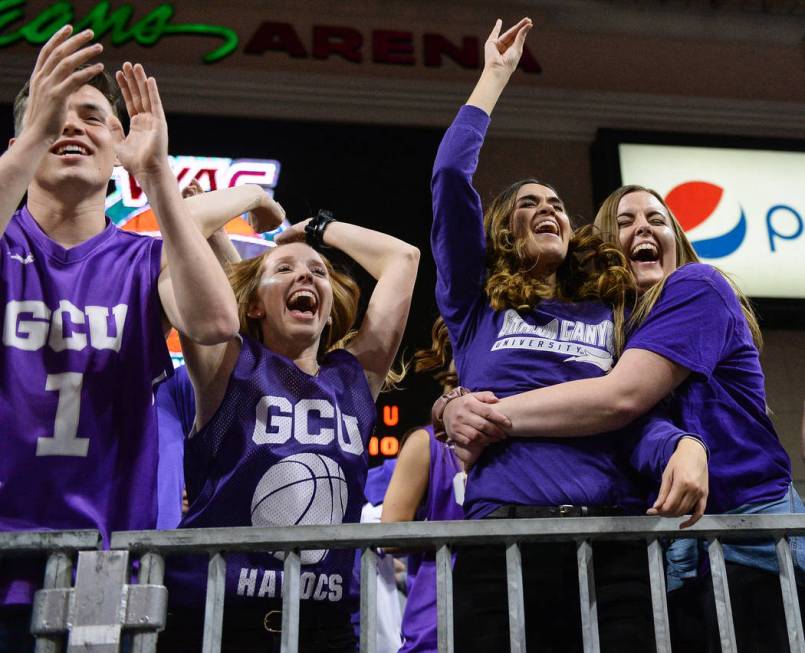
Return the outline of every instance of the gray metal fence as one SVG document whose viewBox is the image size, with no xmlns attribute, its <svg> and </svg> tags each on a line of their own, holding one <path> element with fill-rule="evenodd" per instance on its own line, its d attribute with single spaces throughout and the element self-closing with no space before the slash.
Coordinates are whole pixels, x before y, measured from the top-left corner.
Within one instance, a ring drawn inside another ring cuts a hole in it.
<svg viewBox="0 0 805 653">
<path fill-rule="evenodd" d="M 661 652 L 671 651 L 661 540 L 683 536 L 707 539 L 722 651 L 733 653 L 737 650 L 723 550 L 721 540 L 764 537 L 775 542 L 779 566 L 779 577 L 791 652 L 805 653 L 793 560 L 787 537 L 805 534 L 805 515 L 733 515 L 704 517 L 697 525 L 680 533 L 677 520 L 646 517 L 602 517 L 363 524 L 261 529 L 249 527 L 113 533 L 110 551 L 79 551 L 75 588 L 70 588 L 69 552 L 97 547 L 97 533 L 0 533 L 0 554 L 40 551 L 51 551 L 43 590 L 37 593 L 32 628 L 37 638 L 37 653 L 56 653 L 59 649 L 58 632 L 70 632 L 68 652 L 117 653 L 123 629 L 133 632 L 134 653 L 156 652 L 157 634 L 165 625 L 167 593 L 163 585 L 165 553 L 206 553 L 209 561 L 202 652 L 218 653 L 221 649 L 227 552 L 285 551 L 282 604 L 282 653 L 295 653 L 298 649 L 301 549 L 359 549 L 361 553 L 361 653 L 376 651 L 376 573 L 378 547 L 432 547 L 436 550 L 437 578 L 438 652 L 453 653 L 452 582 L 451 547 L 462 545 L 505 546 L 512 653 L 526 652 L 525 621 L 520 544 L 536 542 L 574 542 L 576 546 L 584 653 L 599 651 L 594 571 L 595 541 L 640 540 L 647 545 L 656 647 Z M 140 558 L 138 585 L 127 585 L 130 552 Z"/>
</svg>

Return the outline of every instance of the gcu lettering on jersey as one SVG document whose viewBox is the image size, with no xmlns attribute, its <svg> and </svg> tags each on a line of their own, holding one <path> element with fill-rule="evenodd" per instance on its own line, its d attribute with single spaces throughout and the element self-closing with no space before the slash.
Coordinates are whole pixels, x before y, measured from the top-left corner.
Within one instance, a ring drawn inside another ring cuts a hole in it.
<svg viewBox="0 0 805 653">
<path fill-rule="evenodd" d="M 336 437 L 341 450 L 354 455 L 362 455 L 364 448 L 358 423 L 356 417 L 342 413 L 338 406 L 325 399 L 302 399 L 293 404 L 285 397 L 267 395 L 261 397 L 256 406 L 256 420 L 252 440 L 257 444 L 282 444 L 293 438 L 301 444 L 329 445 Z M 311 427 L 314 421 L 318 422 L 318 428 Z"/>
<path fill-rule="evenodd" d="M 36 351 L 47 345 L 54 351 L 59 352 L 66 350 L 81 351 L 88 346 L 97 350 L 111 350 L 119 353 L 123 336 L 123 330 L 128 310 L 127 304 L 119 304 L 113 307 L 99 306 L 87 306 L 82 310 L 67 300 L 59 300 L 58 308 L 52 310 L 41 300 L 12 300 L 6 304 L 4 321 L 3 342 L 6 346 L 28 351 Z"/>
</svg>

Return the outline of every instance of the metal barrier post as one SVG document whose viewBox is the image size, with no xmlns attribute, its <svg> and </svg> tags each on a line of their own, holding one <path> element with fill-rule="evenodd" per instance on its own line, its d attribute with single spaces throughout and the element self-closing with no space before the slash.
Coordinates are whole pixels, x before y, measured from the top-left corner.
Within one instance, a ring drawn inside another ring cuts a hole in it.
<svg viewBox="0 0 805 653">
<path fill-rule="evenodd" d="M 361 559 L 360 619 L 360 653 L 376 653 L 377 647 L 377 564 L 378 558 L 376 553 L 370 546 L 362 550 Z"/>
<path fill-rule="evenodd" d="M 510 647 L 511 653 L 526 653 L 526 642 L 525 619 L 523 588 L 522 563 L 520 547 L 516 542 L 506 547 L 507 586 L 508 596 L 510 637 Z"/>
<path fill-rule="evenodd" d="M 582 632 L 584 653 L 598 653 L 600 649 L 593 563 L 593 551 L 591 543 L 586 540 L 582 540 L 577 543 L 577 558 Z"/>
<path fill-rule="evenodd" d="M 300 598 L 300 580 L 301 560 L 299 550 L 295 549 L 286 552 L 282 586 L 283 591 L 281 647 L 281 653 L 298 653 Z"/>
<path fill-rule="evenodd" d="M 666 591 L 664 560 L 664 554 L 661 543 L 656 538 L 649 541 L 647 548 L 652 604 L 655 641 L 657 653 L 671 653 L 671 643 Z"/>
<path fill-rule="evenodd" d="M 803 628 L 798 596 L 797 585 L 792 556 L 789 544 L 785 537 L 781 537 L 776 541 L 779 569 L 779 574 L 790 649 L 791 653 L 805 653 L 805 640 L 803 640 Z"/>
<path fill-rule="evenodd" d="M 450 545 L 442 545 L 437 548 L 436 557 L 437 581 L 437 623 L 438 653 L 454 653 L 453 593 L 452 580 L 452 557 Z"/>
<path fill-rule="evenodd" d="M 220 552 L 216 552 L 210 555 L 208 566 L 208 573 L 202 649 L 203 653 L 220 653 L 223 627 L 224 604 L 226 572 L 226 561 L 224 555 Z"/>
<path fill-rule="evenodd" d="M 164 559 L 160 555 L 153 553 L 147 553 L 140 557 L 140 565 L 138 579 L 140 585 L 163 585 L 164 581 Z M 150 632 L 136 632 L 133 637 L 132 646 L 132 653 L 156 653 L 157 648 L 158 634 L 156 631 Z M 144 624 L 148 623 L 149 617 L 143 615 L 142 620 Z"/>
<path fill-rule="evenodd" d="M 722 653 L 737 653 L 737 646 L 733 620 L 725 562 L 722 545 L 718 539 L 713 538 L 709 540 L 708 548 L 716 609 Z"/>
<path fill-rule="evenodd" d="M 46 566 L 44 585 L 44 589 L 56 589 L 69 588 L 72 581 L 73 564 L 71 559 L 65 552 L 55 552 L 49 556 Z M 52 635 L 36 635 L 35 653 L 61 653 L 64 634 Z"/>
</svg>

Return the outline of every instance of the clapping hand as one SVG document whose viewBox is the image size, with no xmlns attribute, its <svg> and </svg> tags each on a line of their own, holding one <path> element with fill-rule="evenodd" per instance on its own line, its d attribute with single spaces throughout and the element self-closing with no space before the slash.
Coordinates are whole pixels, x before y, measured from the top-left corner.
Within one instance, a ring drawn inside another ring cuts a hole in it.
<svg viewBox="0 0 805 653">
<path fill-rule="evenodd" d="M 162 171 L 168 164 L 167 154 L 168 148 L 168 133 L 166 120 L 155 79 L 146 75 L 142 65 L 126 62 L 116 74 L 116 79 L 120 87 L 130 119 L 129 135 L 115 148 L 119 160 L 129 173 L 139 180 L 150 174 Z"/>
<path fill-rule="evenodd" d="M 103 70 L 103 63 L 97 63 L 78 69 L 102 52 L 103 48 L 99 43 L 89 45 L 94 33 L 88 29 L 72 36 L 72 26 L 67 25 L 56 32 L 40 50 L 29 83 L 29 93 L 23 120 L 25 130 L 54 141 L 61 135 L 67 116 L 67 98 Z"/>
</svg>

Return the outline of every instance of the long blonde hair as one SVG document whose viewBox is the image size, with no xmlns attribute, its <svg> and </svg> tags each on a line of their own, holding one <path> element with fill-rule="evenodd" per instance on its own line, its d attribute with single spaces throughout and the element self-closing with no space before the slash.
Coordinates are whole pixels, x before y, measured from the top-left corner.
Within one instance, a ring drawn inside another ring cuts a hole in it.
<svg viewBox="0 0 805 653">
<path fill-rule="evenodd" d="M 358 312 L 360 296 L 360 288 L 351 276 L 334 268 L 328 258 L 318 252 L 326 267 L 332 288 L 333 300 L 329 321 L 321 335 L 316 359 L 320 362 L 325 354 L 336 349 L 343 348 L 359 333 L 354 327 Z M 231 264 L 227 274 L 237 302 L 240 331 L 264 344 L 260 319 L 249 315 L 250 307 L 254 301 L 261 278 L 265 261 L 275 248 L 270 248 L 258 256 Z M 392 388 L 403 379 L 407 371 L 405 364 L 400 364 L 398 369 L 392 369 L 388 372 L 383 390 Z"/>
<path fill-rule="evenodd" d="M 680 224 L 661 195 L 654 190 L 637 185 L 626 185 L 615 190 L 604 200 L 596 216 L 594 223 L 604 240 L 620 247 L 619 232 L 617 217 L 620 203 L 623 197 L 634 192 L 647 192 L 656 198 L 666 210 L 670 220 L 676 243 L 676 269 L 688 263 L 699 263 L 700 260 Z M 641 296 L 627 324 L 627 331 L 633 330 L 645 320 L 662 293 L 667 277 L 664 277 Z M 750 301 L 727 274 L 717 268 L 715 268 L 728 282 L 739 300 L 741 308 L 756 347 L 760 350 L 763 344 L 762 335 L 758 322 Z"/>
<path fill-rule="evenodd" d="M 616 356 L 622 352 L 624 344 L 624 306 L 634 298 L 636 289 L 626 258 L 617 246 L 603 240 L 590 225 L 575 231 L 569 243 L 567 255 L 556 271 L 556 288 L 528 274 L 530 263 L 526 254 L 524 239 L 516 239 L 511 229 L 511 217 L 515 208 L 518 191 L 526 184 L 539 184 L 557 192 L 550 185 L 535 179 L 526 179 L 516 182 L 497 196 L 489 205 L 484 216 L 484 224 L 487 248 L 487 275 L 485 291 L 493 310 L 529 310 L 542 299 L 555 298 L 566 301 L 600 300 L 612 307 L 614 322 L 614 347 Z"/>
</svg>

